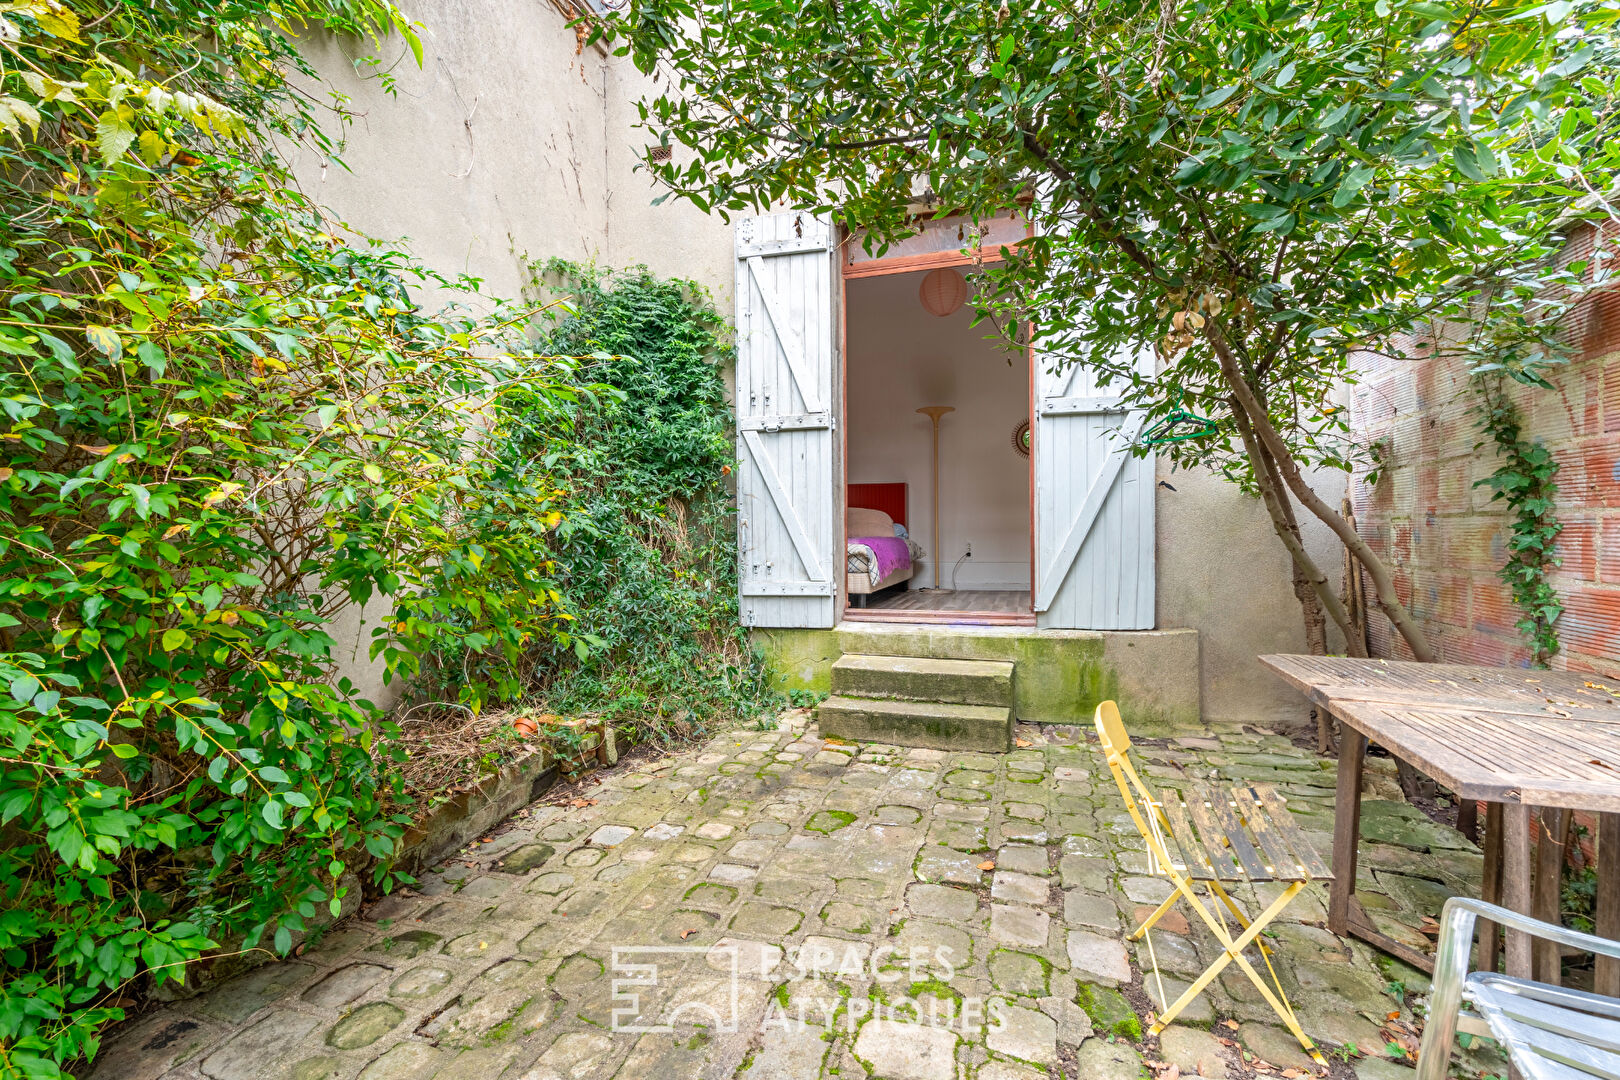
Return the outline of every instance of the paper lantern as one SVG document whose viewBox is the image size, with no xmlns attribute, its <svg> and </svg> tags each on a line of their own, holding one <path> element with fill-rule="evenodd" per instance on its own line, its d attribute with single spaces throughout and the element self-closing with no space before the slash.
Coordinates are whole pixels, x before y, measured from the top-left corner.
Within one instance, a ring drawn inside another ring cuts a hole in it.
<svg viewBox="0 0 1620 1080">
<path fill-rule="evenodd" d="M 940 317 L 948 316 L 961 308 L 968 295 L 968 287 L 964 278 L 956 269 L 942 268 L 931 272 L 924 277 L 919 288 L 919 296 L 922 306 L 933 315 Z"/>
</svg>

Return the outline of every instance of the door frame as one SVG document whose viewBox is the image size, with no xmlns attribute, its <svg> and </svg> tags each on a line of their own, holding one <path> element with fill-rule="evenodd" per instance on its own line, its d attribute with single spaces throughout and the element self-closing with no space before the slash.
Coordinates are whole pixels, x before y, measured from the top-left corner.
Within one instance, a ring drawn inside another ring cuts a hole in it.
<svg viewBox="0 0 1620 1080">
<path fill-rule="evenodd" d="M 910 273 L 917 271 L 1003 261 L 1000 245 L 981 247 L 971 254 L 956 250 L 897 256 L 882 256 L 853 265 L 843 253 L 856 234 L 840 222 L 833 239 L 840 270 L 837 292 L 839 348 L 838 386 L 836 391 L 838 434 L 837 461 L 835 466 L 838 551 L 834 566 L 846 565 L 848 539 L 846 505 L 848 486 L 848 346 L 847 314 L 848 282 L 855 279 Z M 1037 617 L 1033 607 L 1036 584 L 1035 446 L 1033 442 L 1027 461 L 1027 501 L 1029 546 L 1030 608 L 1029 612 L 917 611 L 858 608 L 850 606 L 847 588 L 847 570 L 835 572 L 835 621 L 1028 626 L 1035 627 Z M 1036 403 L 1035 352 L 1032 338 L 1026 349 L 1026 411 L 1033 432 Z"/>
</svg>

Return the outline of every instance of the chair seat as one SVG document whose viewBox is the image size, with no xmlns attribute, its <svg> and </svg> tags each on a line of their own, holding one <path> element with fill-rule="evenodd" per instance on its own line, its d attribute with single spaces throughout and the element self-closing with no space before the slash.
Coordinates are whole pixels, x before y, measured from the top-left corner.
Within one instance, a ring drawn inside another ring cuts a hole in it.
<svg viewBox="0 0 1620 1080">
<path fill-rule="evenodd" d="M 1181 860 L 1173 869 L 1193 880 L 1227 882 L 1299 882 L 1332 879 L 1332 873 L 1293 820 L 1284 800 L 1270 784 L 1240 784 L 1232 787 L 1194 784 L 1184 792 L 1163 788 L 1157 808 L 1166 827 L 1168 854 Z"/>
<path fill-rule="evenodd" d="M 1474 972 L 1464 982 L 1463 998 L 1471 1003 L 1527 1080 L 1583 1080 L 1593 1076 L 1620 1080 L 1620 1001 L 1576 990 L 1568 989 L 1492 973 Z"/>
</svg>

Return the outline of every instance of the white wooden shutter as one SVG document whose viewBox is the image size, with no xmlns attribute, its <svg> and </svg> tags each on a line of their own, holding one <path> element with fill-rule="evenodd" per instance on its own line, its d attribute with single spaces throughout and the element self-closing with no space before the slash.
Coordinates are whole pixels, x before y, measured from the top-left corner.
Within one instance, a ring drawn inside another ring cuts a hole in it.
<svg viewBox="0 0 1620 1080">
<path fill-rule="evenodd" d="M 1142 413 L 1122 411 L 1118 398 L 1098 389 L 1093 373 L 1077 364 L 1057 373 L 1047 370 L 1051 361 L 1036 354 L 1037 413 L 1033 430 L 1036 486 L 1036 555 L 1034 606 L 1039 627 L 1109 630 L 1151 629 L 1155 624 L 1155 473 L 1153 456 L 1135 457 L 1126 450 L 1142 431 Z M 1150 351 L 1138 361 L 1146 373 L 1152 374 Z"/>
<path fill-rule="evenodd" d="M 844 571 L 838 550 L 842 529 L 837 528 L 833 407 L 837 351 L 834 299 L 834 257 L 831 222 L 808 214 L 788 212 L 741 220 L 736 232 L 737 369 L 739 583 L 741 614 L 746 626 L 827 628 L 834 625 L 836 576 Z"/>
</svg>

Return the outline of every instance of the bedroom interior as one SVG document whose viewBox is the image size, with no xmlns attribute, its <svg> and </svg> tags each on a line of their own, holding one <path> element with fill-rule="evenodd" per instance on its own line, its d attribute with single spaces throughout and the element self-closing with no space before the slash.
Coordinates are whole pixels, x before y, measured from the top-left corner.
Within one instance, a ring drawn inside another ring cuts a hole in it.
<svg viewBox="0 0 1620 1080">
<path fill-rule="evenodd" d="M 993 328 L 974 325 L 967 284 L 959 268 L 938 267 L 846 279 L 846 584 L 851 618 L 913 618 L 931 613 L 1031 620 L 1030 381 L 1028 355 L 992 339 Z"/>
</svg>

